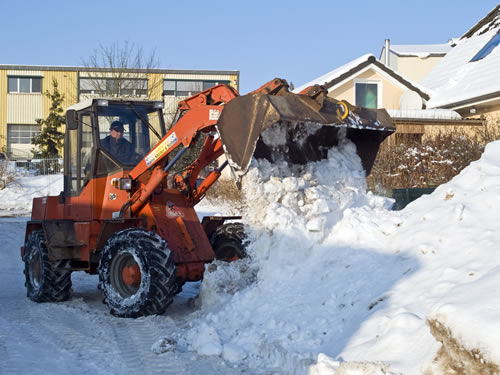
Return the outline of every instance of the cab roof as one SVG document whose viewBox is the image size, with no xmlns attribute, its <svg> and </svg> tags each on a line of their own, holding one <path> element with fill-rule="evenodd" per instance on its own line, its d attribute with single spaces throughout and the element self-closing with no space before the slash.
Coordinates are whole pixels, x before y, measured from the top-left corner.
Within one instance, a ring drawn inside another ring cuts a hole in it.
<svg viewBox="0 0 500 375">
<path fill-rule="evenodd" d="M 95 97 L 86 99 L 70 106 L 65 110 L 73 110 L 78 111 L 87 108 L 91 107 L 96 101 L 101 100 L 106 100 L 110 102 L 121 103 L 119 102 L 125 103 L 129 102 L 144 103 L 149 103 L 153 104 L 158 103 L 164 104 L 161 100 L 153 100 L 144 98 L 128 98 L 106 97 Z"/>
</svg>

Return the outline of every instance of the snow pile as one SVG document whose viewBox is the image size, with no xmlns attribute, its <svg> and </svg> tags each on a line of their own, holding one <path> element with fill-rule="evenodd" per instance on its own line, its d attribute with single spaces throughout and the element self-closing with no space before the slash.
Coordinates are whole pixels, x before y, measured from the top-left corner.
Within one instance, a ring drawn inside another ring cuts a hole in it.
<svg viewBox="0 0 500 375">
<path fill-rule="evenodd" d="M 246 217 L 251 231 L 252 264 L 239 262 L 207 272 L 201 288 L 202 309 L 187 337 L 193 350 L 207 354 L 207 348 L 228 361 L 242 361 L 246 366 L 278 372 L 304 374 L 367 374 L 390 373 L 419 374 L 432 368 L 441 344 L 432 336 L 427 321 L 433 318 L 446 326 L 459 344 L 493 362 L 499 361 L 500 331 L 497 317 L 500 310 L 500 300 L 495 292 L 495 283 L 500 277 L 498 246 L 500 242 L 499 221 L 494 208 L 500 206 L 500 141 L 488 145 L 481 161 L 473 163 L 451 182 L 438 188 L 432 195 L 424 196 L 398 212 L 388 211 L 386 201 L 365 193 L 361 168 L 351 144 L 343 144 L 340 150 L 331 150 L 328 160 L 309 164 L 300 171 L 255 161 L 244 182 L 248 203 Z M 243 282 L 246 273 L 256 281 Z M 242 264 L 252 271 L 236 271 Z"/>
<path fill-rule="evenodd" d="M 485 274 L 470 282 L 458 285 L 449 291 L 443 302 L 436 305 L 428 316 L 429 321 L 435 321 L 447 331 L 461 347 L 472 353 L 476 350 L 486 362 L 500 364 L 500 349 L 499 343 L 500 325 L 498 318 L 500 311 L 500 305 L 496 299 L 484 294 L 485 290 L 496 290 L 500 284 L 500 267 L 496 265 Z M 484 321 L 489 324 L 485 327 Z M 471 305 L 471 301 L 477 302 Z"/>
<path fill-rule="evenodd" d="M 370 288 L 371 281 L 365 284 L 365 292 L 356 290 L 362 285 L 352 286 L 353 274 L 368 272 L 363 269 L 366 262 L 356 263 L 354 259 L 372 258 L 374 263 L 379 256 L 362 250 L 349 254 L 353 249 L 333 247 L 330 235 L 335 225 L 341 220 L 346 209 L 356 207 L 367 207 L 371 212 L 382 211 L 391 205 L 389 200 L 366 193 L 364 172 L 354 145 L 346 139 L 336 148 L 329 150 L 328 159 L 301 166 L 291 167 L 285 163 L 272 165 L 264 160 L 253 160 L 249 171 L 242 182 L 247 204 L 244 216 L 251 231 L 250 261 L 246 260 L 223 266 L 217 262 L 215 270 L 208 268 L 199 294 L 205 313 L 187 336 L 192 348 L 200 354 L 220 355 L 228 361 L 246 360 L 250 367 L 261 367 L 263 362 L 271 369 L 279 369 L 292 373 L 303 373 L 307 367 L 316 362 L 318 354 L 334 346 L 341 348 L 344 334 L 357 328 L 356 319 L 349 321 L 355 305 L 359 303 L 365 304 L 360 319 L 369 311 L 368 306 L 384 291 L 377 288 Z M 338 283 L 343 284 L 343 290 L 335 290 Z M 373 270 L 373 274 L 382 276 L 383 272 Z"/>
<path fill-rule="evenodd" d="M 381 241 L 381 249 L 387 253 L 399 254 L 409 260 L 409 269 L 405 276 L 392 287 L 384 308 L 376 312 L 361 327 L 341 355 L 345 358 L 386 361 L 394 363 L 406 373 L 418 373 L 430 366 L 429 359 L 435 357 L 439 347 L 431 336 L 426 321 L 436 321 L 448 331 L 459 346 L 496 365 L 500 364 L 500 326 L 498 322 L 500 299 L 495 291 L 500 275 L 498 246 L 500 242 L 499 219 L 494 207 L 500 207 L 500 140 L 488 145 L 481 159 L 473 163 L 449 183 L 441 186 L 430 196 L 425 196 L 410 204 L 404 211 L 388 213 L 374 219 L 372 223 L 385 222 L 381 229 L 388 235 Z M 336 229 L 340 233 L 344 233 L 361 220 L 366 218 L 366 213 L 353 211 Z M 355 237 L 346 235 L 345 241 L 351 243 Z M 425 347 L 435 347 L 426 353 Z"/>
<path fill-rule="evenodd" d="M 15 215 L 28 214 L 31 212 L 33 198 L 45 196 L 57 196 L 63 189 L 63 176 L 59 174 L 58 175 L 36 176 L 30 176 L 20 177 L 9 183 L 6 188 L 0 191 L 0 211 L 3 215 L 10 214 L 17 214 Z"/>
</svg>

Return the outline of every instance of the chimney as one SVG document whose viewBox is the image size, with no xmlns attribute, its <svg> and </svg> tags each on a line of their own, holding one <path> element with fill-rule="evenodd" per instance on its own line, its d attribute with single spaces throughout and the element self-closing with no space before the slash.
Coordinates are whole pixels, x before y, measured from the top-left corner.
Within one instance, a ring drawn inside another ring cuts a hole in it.
<svg viewBox="0 0 500 375">
<path fill-rule="evenodd" d="M 389 39 L 385 39 L 385 49 L 384 64 L 387 66 L 389 66 L 390 47 L 390 41 Z"/>
</svg>

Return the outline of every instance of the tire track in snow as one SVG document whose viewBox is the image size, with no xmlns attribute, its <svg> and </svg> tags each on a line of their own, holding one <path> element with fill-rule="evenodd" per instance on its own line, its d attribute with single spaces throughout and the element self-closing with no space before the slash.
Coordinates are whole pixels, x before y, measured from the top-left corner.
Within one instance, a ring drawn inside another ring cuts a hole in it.
<svg viewBox="0 0 500 375">
<path fill-rule="evenodd" d="M 116 320 L 110 323 L 116 344 L 126 368 L 127 372 L 132 373 L 156 374 L 175 373 L 182 372 L 182 368 L 173 364 L 169 361 L 165 361 L 164 356 L 158 356 L 152 352 L 151 347 L 154 343 L 160 339 L 159 328 L 151 322 L 151 318 L 126 319 L 120 318 L 115 318 Z"/>
<path fill-rule="evenodd" d="M 100 304 L 101 296 L 95 287 L 95 280 L 82 273 L 72 275 L 74 292 L 72 300 L 60 303 L 34 303 L 27 298 L 24 285 L 23 264 L 20 258 L 19 249 L 22 245 L 27 218 L 1 219 L 0 223 L 4 230 L 0 239 L 3 243 L 0 256 L 0 374 L 49 374 L 58 375 L 75 374 L 109 375 L 120 374 L 202 374 L 206 375 L 261 374 L 266 372 L 239 367 L 232 367 L 217 357 L 201 357 L 184 347 L 179 347 L 174 351 L 157 355 L 152 352 L 151 346 L 167 334 L 182 337 L 185 328 L 192 320 L 192 313 L 197 310 L 188 300 L 198 294 L 198 285 L 194 284 L 176 298 L 165 315 L 134 320 L 112 317 L 105 306 Z"/>
<path fill-rule="evenodd" d="M 32 318 L 40 320 L 36 332 L 43 341 L 50 345 L 54 346 L 78 363 L 92 369 L 102 371 L 103 367 L 98 364 L 103 362 L 105 371 L 108 366 L 112 369 L 119 369 L 120 365 L 113 358 L 114 351 L 108 339 L 111 335 L 111 331 L 97 321 L 93 320 L 92 315 L 75 314 L 75 309 L 68 309 L 64 304 L 59 305 L 41 305 L 49 307 L 49 311 L 46 315 L 40 316 L 41 314 L 32 314 Z M 35 311 L 40 309 L 34 309 L 30 311 Z"/>
</svg>

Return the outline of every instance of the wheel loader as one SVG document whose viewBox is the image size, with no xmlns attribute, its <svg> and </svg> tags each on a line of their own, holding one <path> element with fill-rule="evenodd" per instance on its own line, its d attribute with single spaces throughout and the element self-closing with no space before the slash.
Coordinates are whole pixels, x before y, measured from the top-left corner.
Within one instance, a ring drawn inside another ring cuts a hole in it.
<svg viewBox="0 0 500 375">
<path fill-rule="evenodd" d="M 245 256 L 243 224 L 227 221 L 238 217 L 206 217 L 200 222 L 194 207 L 221 175 L 223 169 L 229 165 L 236 181 L 245 174 L 253 158 L 265 158 L 272 162 L 305 163 L 326 158 L 328 149 L 336 145 L 343 136 L 355 143 L 364 168 L 369 173 L 381 142 L 395 130 L 386 111 L 360 108 L 331 98 L 323 86 L 312 86 L 297 94 L 290 92 L 287 82 L 281 79 L 274 79 L 253 92 L 241 96 L 231 86 L 221 85 L 210 88 L 180 102 L 172 126 L 167 130 L 162 111 L 163 102 L 121 98 L 92 98 L 67 108 L 64 148 L 64 191 L 58 196 L 34 198 L 31 220 L 27 222 L 25 242 L 21 249 L 28 297 L 35 302 L 58 302 L 71 298 L 71 272 L 80 271 L 99 275 L 99 287 L 112 314 L 123 318 L 163 313 L 186 281 L 201 281 L 206 264 L 216 259 L 233 260 Z M 126 153 L 115 155 L 105 139 L 116 129 L 129 145 Z M 278 143 L 266 142 L 264 134 L 273 129 L 279 129 L 284 138 Z M 208 170 L 224 156 L 226 160 Z"/>
</svg>

